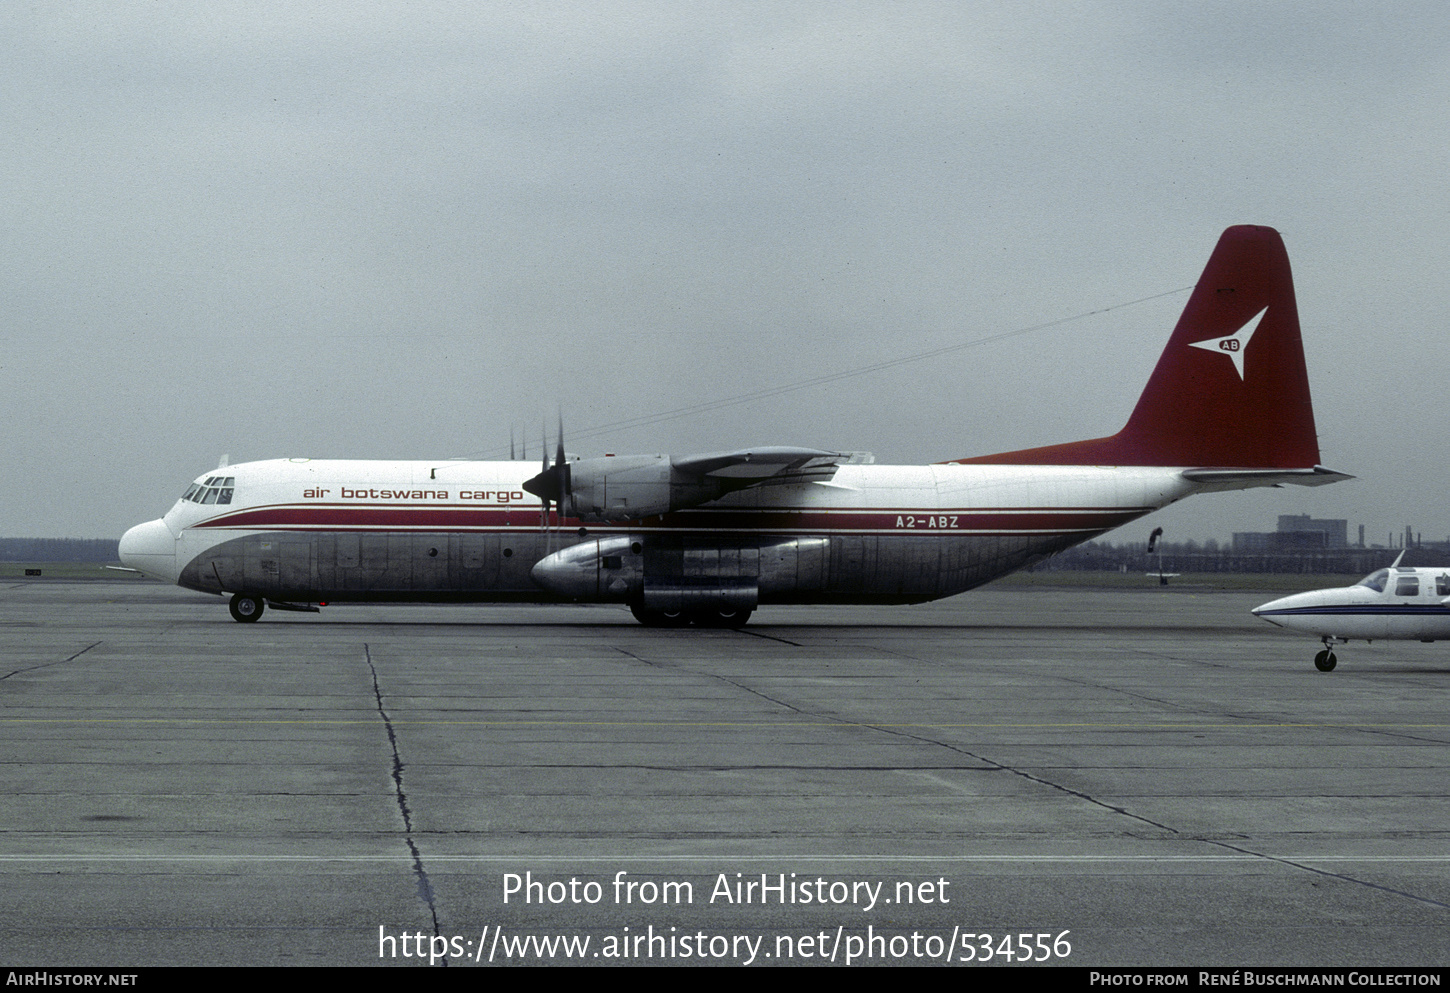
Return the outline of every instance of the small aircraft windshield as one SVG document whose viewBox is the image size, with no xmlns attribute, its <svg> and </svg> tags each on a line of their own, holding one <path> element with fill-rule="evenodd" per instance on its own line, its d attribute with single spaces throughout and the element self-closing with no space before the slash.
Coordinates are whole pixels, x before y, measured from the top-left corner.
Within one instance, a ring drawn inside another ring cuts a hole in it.
<svg viewBox="0 0 1450 993">
<path fill-rule="evenodd" d="M 1377 592 L 1384 592 L 1390 572 L 1386 569 L 1382 569 L 1364 578 L 1356 585 L 1367 587 Z"/>
</svg>

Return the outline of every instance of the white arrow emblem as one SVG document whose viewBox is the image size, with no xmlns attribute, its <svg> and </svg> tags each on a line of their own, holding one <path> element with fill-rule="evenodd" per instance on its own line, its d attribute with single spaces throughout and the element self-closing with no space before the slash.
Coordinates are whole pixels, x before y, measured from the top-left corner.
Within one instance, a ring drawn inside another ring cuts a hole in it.
<svg viewBox="0 0 1450 993">
<path fill-rule="evenodd" d="M 1264 307 L 1230 336 L 1189 343 L 1195 347 L 1226 354 L 1232 361 L 1242 381 L 1244 378 L 1244 353 L 1259 325 L 1254 323 L 1261 320 L 1268 308 Z M 1250 324 L 1254 324 L 1254 328 L 1241 338 L 1239 337 Z"/>
</svg>

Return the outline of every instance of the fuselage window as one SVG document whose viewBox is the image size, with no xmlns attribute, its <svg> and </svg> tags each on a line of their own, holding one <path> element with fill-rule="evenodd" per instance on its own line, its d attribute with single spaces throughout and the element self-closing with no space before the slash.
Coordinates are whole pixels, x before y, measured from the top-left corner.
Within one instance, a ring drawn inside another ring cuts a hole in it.
<svg viewBox="0 0 1450 993">
<path fill-rule="evenodd" d="M 1395 591 L 1395 596 L 1410 597 L 1417 596 L 1419 591 L 1419 586 L 1417 577 L 1401 577 L 1397 580 Z"/>
<path fill-rule="evenodd" d="M 1436 578 L 1436 595 L 1441 596 L 1450 596 L 1450 573 L 1446 573 Z"/>
</svg>

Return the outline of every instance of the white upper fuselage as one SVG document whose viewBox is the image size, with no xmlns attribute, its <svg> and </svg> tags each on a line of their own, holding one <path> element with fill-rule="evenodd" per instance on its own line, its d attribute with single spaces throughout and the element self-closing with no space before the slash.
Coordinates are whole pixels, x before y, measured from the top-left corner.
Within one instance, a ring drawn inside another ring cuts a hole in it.
<svg viewBox="0 0 1450 993">
<path fill-rule="evenodd" d="M 1006 466 L 974 465 L 883 466 L 842 464 L 830 480 L 767 485 L 732 493 L 707 505 L 626 523 L 587 526 L 591 535 L 630 531 L 755 535 L 1026 535 L 1092 537 L 1201 489 L 1172 467 Z M 122 562 L 149 575 L 176 582 L 186 564 L 214 545 L 246 534 L 282 532 L 477 532 L 537 534 L 541 531 L 541 502 L 521 487 L 539 468 L 532 462 L 419 461 L 415 462 L 286 459 L 238 464 L 200 476 L 189 499 L 179 500 L 163 518 L 134 527 L 121 539 Z M 559 546 L 575 541 L 580 522 L 551 515 Z"/>
<path fill-rule="evenodd" d="M 1450 638 L 1450 567 L 1394 567 L 1377 571 L 1354 586 L 1316 590 L 1281 598 L 1254 609 L 1253 614 L 1278 626 L 1336 640 L 1412 639 L 1429 641 Z"/>
</svg>

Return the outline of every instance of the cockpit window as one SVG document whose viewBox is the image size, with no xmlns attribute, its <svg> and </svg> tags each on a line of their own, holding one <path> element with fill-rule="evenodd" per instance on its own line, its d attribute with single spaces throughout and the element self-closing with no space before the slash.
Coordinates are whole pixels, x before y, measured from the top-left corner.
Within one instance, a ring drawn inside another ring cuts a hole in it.
<svg viewBox="0 0 1450 993">
<path fill-rule="evenodd" d="M 1395 591 L 1395 595 L 1409 597 L 1418 596 L 1419 590 L 1418 578 L 1415 576 L 1402 576 L 1397 579 Z"/>
<path fill-rule="evenodd" d="M 1384 592 L 1389 575 L 1388 569 L 1382 569 L 1368 576 L 1359 582 L 1357 585 L 1367 587 L 1377 592 Z"/>
<path fill-rule="evenodd" d="M 202 504 L 231 504 L 233 495 L 235 477 L 212 476 L 202 482 L 194 483 L 185 493 L 181 499 Z"/>
</svg>

